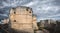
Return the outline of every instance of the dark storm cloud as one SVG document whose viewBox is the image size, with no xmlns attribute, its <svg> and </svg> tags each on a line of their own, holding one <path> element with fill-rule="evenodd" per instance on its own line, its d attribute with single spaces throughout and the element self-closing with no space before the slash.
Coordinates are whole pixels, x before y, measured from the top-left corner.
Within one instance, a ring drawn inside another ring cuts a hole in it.
<svg viewBox="0 0 60 33">
<path fill-rule="evenodd" d="M 59 5 L 60 1 L 60 0 L 0 0 L 0 10 L 1 8 L 0 12 L 1 10 L 0 14 L 4 14 L 4 16 L 7 16 L 8 14 L 9 7 L 24 6 L 27 6 L 32 8 L 33 9 L 33 13 L 37 15 L 38 22 L 40 19 L 47 19 L 51 18 L 54 19 L 58 19 L 60 17 L 58 17 L 60 14 L 60 3 Z"/>
<path fill-rule="evenodd" d="M 0 19 L 8 18 L 9 12 L 9 7 L 3 7 L 5 8 L 1 8 L 0 11 Z"/>
<path fill-rule="evenodd" d="M 60 0 L 55 0 L 54 3 L 55 4 L 53 5 L 60 6 Z"/>
<path fill-rule="evenodd" d="M 28 3 L 32 1 L 33 0 L 0 0 L 0 19 L 3 18 L 4 18 L 8 17 L 9 11 L 10 8 L 8 7 L 14 7 L 23 5 Z"/>
<path fill-rule="evenodd" d="M 9 6 L 14 7 L 15 6 L 19 6 L 23 5 L 32 1 L 33 0 L 7 0 L 2 2 L 4 6 Z"/>
<path fill-rule="evenodd" d="M 60 10 L 59 12 L 60 8 L 60 5 L 59 7 L 60 0 L 38 0 L 31 2 L 25 5 L 31 7 L 32 7 L 34 12 L 35 15 L 36 13 L 38 20 L 43 19 L 51 19 L 49 18 L 53 19 L 58 19 L 58 15 L 59 17 L 60 15 Z M 54 16 L 55 18 L 53 18 Z M 56 17 L 57 17 L 57 18 L 56 18 Z"/>
</svg>

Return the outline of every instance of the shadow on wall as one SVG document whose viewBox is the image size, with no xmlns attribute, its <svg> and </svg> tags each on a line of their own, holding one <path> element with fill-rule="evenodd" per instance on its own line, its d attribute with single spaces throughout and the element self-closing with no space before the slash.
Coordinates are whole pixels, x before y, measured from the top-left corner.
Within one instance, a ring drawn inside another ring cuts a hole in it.
<svg viewBox="0 0 60 33">
<path fill-rule="evenodd" d="M 31 32 L 21 30 L 17 30 L 10 28 L 12 29 L 8 31 L 11 33 L 29 33 Z"/>
<path fill-rule="evenodd" d="M 0 24 L 0 33 L 31 33 L 31 31 L 28 32 L 28 31 L 23 30 L 19 31 L 21 30 L 16 30 L 11 28 L 7 28 L 10 26 L 7 24 Z"/>
</svg>

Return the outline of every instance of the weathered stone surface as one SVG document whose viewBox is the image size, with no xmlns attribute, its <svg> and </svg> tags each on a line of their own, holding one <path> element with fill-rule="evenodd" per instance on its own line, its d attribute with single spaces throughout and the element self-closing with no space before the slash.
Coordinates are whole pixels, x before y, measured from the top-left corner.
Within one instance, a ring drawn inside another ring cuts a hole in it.
<svg viewBox="0 0 60 33">
<path fill-rule="evenodd" d="M 34 33 L 34 29 L 33 28 L 35 27 L 37 29 L 36 19 L 34 19 L 35 17 L 33 19 L 33 14 L 31 13 L 33 13 L 31 8 L 27 7 L 18 7 L 16 8 L 12 8 L 10 12 L 10 16 L 8 17 L 10 17 L 11 27 L 13 29 L 19 30 L 22 31 L 20 30 L 26 31 L 32 33 Z"/>
<path fill-rule="evenodd" d="M 45 33 L 43 31 L 39 30 L 37 31 L 34 32 L 36 33 Z"/>
<path fill-rule="evenodd" d="M 49 31 L 45 29 L 41 30 L 38 30 L 34 32 L 36 33 L 49 33 Z"/>
</svg>

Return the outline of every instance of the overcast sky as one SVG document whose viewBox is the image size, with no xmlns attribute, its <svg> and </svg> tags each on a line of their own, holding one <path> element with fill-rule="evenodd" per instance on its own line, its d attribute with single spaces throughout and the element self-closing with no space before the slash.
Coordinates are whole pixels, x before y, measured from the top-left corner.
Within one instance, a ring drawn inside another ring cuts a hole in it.
<svg viewBox="0 0 60 33">
<path fill-rule="evenodd" d="M 60 19 L 60 0 L 0 0 L 0 18 L 1 18 L 5 17 L 4 18 L 8 17 L 9 9 L 10 7 L 23 6 L 27 6 L 32 8 L 33 9 L 33 13 L 37 15 L 37 21 L 47 19 Z"/>
</svg>

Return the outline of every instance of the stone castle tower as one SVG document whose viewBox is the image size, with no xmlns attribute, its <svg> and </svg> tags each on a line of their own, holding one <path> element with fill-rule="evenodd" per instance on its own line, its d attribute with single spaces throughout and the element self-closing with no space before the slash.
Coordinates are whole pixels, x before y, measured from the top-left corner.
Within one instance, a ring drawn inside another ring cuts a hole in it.
<svg viewBox="0 0 60 33">
<path fill-rule="evenodd" d="M 15 29 L 16 30 L 25 31 L 30 33 L 34 33 L 34 27 L 33 29 L 34 24 L 33 26 L 34 23 L 36 27 L 35 27 L 37 30 L 36 18 L 34 21 L 32 9 L 28 7 L 21 6 L 21 7 L 12 8 L 10 11 L 10 16 L 9 14 L 11 24 L 11 28 Z"/>
</svg>

